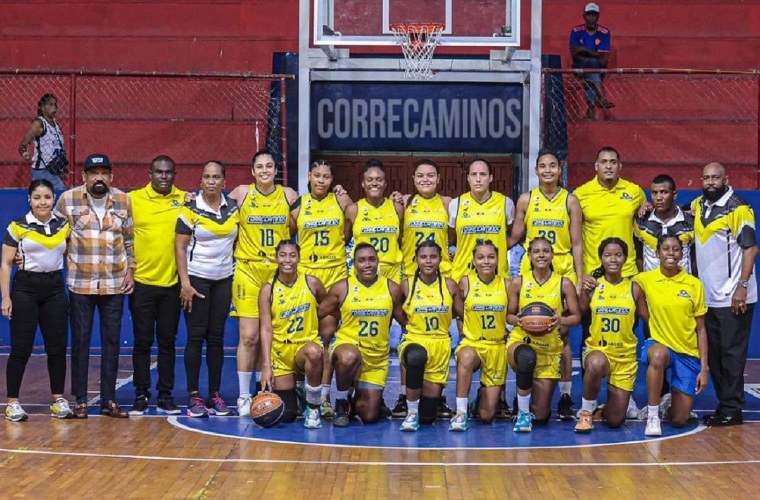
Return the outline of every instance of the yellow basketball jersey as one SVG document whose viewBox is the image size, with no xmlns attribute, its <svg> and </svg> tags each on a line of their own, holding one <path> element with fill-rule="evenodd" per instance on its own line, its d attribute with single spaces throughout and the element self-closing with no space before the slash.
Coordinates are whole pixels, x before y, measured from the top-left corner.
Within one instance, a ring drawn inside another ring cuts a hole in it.
<svg viewBox="0 0 760 500">
<path fill-rule="evenodd" d="M 472 263 L 472 253 L 478 239 L 491 240 L 498 250 L 498 276 L 508 278 L 509 274 L 507 238 L 507 215 L 505 210 L 506 196 L 496 192 L 492 192 L 485 202 L 481 203 L 475 200 L 470 193 L 466 193 L 459 197 L 455 227 L 457 235 L 456 253 L 454 258 L 452 275 L 456 280 L 474 270 Z"/>
<path fill-rule="evenodd" d="M 318 336 L 317 300 L 315 294 L 308 285 L 307 278 L 304 273 L 298 273 L 296 281 L 290 286 L 277 279 L 275 280 L 271 290 L 271 311 L 273 335 L 273 339 L 278 342 L 287 342 L 300 343 L 317 340 Z"/>
<path fill-rule="evenodd" d="M 401 229 L 400 221 L 393 202 L 387 198 L 377 207 L 369 203 L 363 198 L 357 202 L 357 215 L 353 227 L 354 246 L 360 243 L 369 243 L 376 249 L 380 264 L 395 265 L 401 263 L 402 254 L 399 248 L 398 241 Z"/>
<path fill-rule="evenodd" d="M 416 335 L 428 338 L 448 338 L 450 326 L 453 318 L 452 313 L 453 299 L 446 285 L 445 278 L 436 279 L 431 285 L 419 278 L 415 280 L 409 280 L 410 296 L 403 306 L 408 318 L 407 331 L 405 338 L 410 339 Z"/>
<path fill-rule="evenodd" d="M 522 283 L 519 296 L 518 311 L 520 311 L 529 304 L 535 302 L 540 302 L 555 310 L 558 316 L 562 317 L 563 307 L 562 284 L 562 276 L 557 273 L 553 272 L 545 283 L 541 284 L 536 280 L 532 272 L 522 277 Z M 509 335 L 522 339 L 525 343 L 533 345 L 542 354 L 560 354 L 563 349 L 563 344 L 556 330 L 542 336 L 533 336 L 526 332 L 520 327 L 515 327 Z"/>
<path fill-rule="evenodd" d="M 305 269 L 319 269 L 346 265 L 346 251 L 344 237 L 345 216 L 341 207 L 333 193 L 329 193 L 323 200 L 314 199 L 310 193 L 301 196 L 299 213 L 296 221 L 298 238 L 301 250 L 301 266 Z"/>
<path fill-rule="evenodd" d="M 410 200 L 409 204 L 404 213 L 404 235 L 402 243 L 404 270 L 404 275 L 412 278 L 418 268 L 414 260 L 416 248 L 424 241 L 434 241 L 442 248 L 442 258 L 440 266 L 440 270 L 443 276 L 449 276 L 451 269 L 451 264 L 448 252 L 448 213 L 440 196 L 436 194 L 430 198 L 426 198 L 420 195 L 414 195 Z"/>
<path fill-rule="evenodd" d="M 234 255 L 235 259 L 267 263 L 273 263 L 275 259 L 275 247 L 282 239 L 289 239 L 289 205 L 283 187 L 279 185 L 275 186 L 275 190 L 267 196 L 263 194 L 252 184 L 239 208 L 238 214 L 240 223 L 239 228 L 240 232 Z"/>
<path fill-rule="evenodd" d="M 531 191 L 525 218 L 525 245 L 526 251 L 530 241 L 537 237 L 544 237 L 550 241 L 555 255 L 569 254 L 572 249 L 570 234 L 570 216 L 567 202 L 569 193 L 566 189 L 562 188 L 549 200 L 538 187 Z"/>
<path fill-rule="evenodd" d="M 352 273 L 347 280 L 347 294 L 340 306 L 341 320 L 341 325 L 335 339 L 342 340 L 347 340 L 363 349 L 368 349 L 384 355 L 388 355 L 390 337 L 389 333 L 393 308 L 393 300 L 391 295 L 387 278 L 379 277 L 369 287 L 363 283 Z"/>
<path fill-rule="evenodd" d="M 633 331 L 636 317 L 636 304 L 633 292 L 633 283 L 629 278 L 623 278 L 618 284 L 613 284 L 602 277 L 598 279 L 599 284 L 593 292 L 590 302 L 591 317 L 590 336 L 586 341 L 587 348 L 602 350 L 611 358 L 626 360 L 636 359 L 637 338 Z"/>
<path fill-rule="evenodd" d="M 504 278 L 497 275 L 490 283 L 486 283 L 480 279 L 476 272 L 468 275 L 469 289 L 464 301 L 464 321 L 463 328 L 464 337 L 472 341 L 504 342 L 507 331 L 507 305 L 508 299 Z"/>
</svg>

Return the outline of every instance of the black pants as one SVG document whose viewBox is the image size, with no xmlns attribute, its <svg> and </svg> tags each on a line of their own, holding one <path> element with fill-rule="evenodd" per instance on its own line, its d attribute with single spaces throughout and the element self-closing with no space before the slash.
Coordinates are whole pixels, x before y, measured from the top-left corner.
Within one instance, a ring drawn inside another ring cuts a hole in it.
<svg viewBox="0 0 760 500">
<path fill-rule="evenodd" d="M 133 356 L 133 381 L 137 395 L 150 396 L 149 390 L 151 385 L 150 366 L 151 349 L 155 338 L 158 345 L 158 378 L 156 386 L 159 398 L 171 396 L 174 387 L 175 349 L 180 310 L 179 293 L 180 288 L 178 284 L 170 287 L 163 287 L 148 285 L 136 282 L 133 293 L 130 297 L 129 303 L 133 324 L 134 343 Z"/>
<path fill-rule="evenodd" d="M 119 363 L 120 337 L 124 298 L 123 294 L 105 295 L 86 295 L 70 292 L 72 344 L 71 371 L 72 393 L 78 402 L 87 401 L 89 358 L 95 308 L 98 309 L 100 326 L 101 346 L 100 395 L 102 402 L 110 401 L 115 399 L 115 389 Z"/>
<path fill-rule="evenodd" d="M 190 275 L 190 284 L 205 298 L 193 297 L 192 312 L 185 311 L 185 319 L 187 327 L 187 340 L 185 352 L 185 364 L 188 393 L 199 392 L 199 378 L 203 344 L 206 343 L 206 359 L 209 382 L 209 397 L 212 393 L 220 390 L 222 369 L 224 356 L 223 347 L 223 337 L 226 320 L 228 316 L 232 297 L 232 276 L 219 280 L 209 280 Z"/>
<path fill-rule="evenodd" d="M 734 415 L 741 412 L 745 403 L 744 390 L 744 371 L 747 357 L 748 345 L 755 304 L 747 304 L 747 311 L 742 314 L 733 314 L 730 307 L 720 308 L 707 308 L 706 321 L 708 344 L 708 361 L 711 377 L 719 402 L 716 412 L 721 414 Z"/>
<path fill-rule="evenodd" d="M 62 272 L 39 273 L 35 272 L 18 271 L 14 278 L 11 294 L 12 310 L 10 325 L 10 336 L 11 350 L 6 369 L 7 394 L 9 398 L 18 398 L 23 377 L 28 360 L 32 353 L 35 335 L 39 324 L 47 357 L 47 366 L 52 394 L 63 394 L 66 374 L 66 355 L 68 336 L 68 316 L 69 304 L 65 289 Z"/>
</svg>

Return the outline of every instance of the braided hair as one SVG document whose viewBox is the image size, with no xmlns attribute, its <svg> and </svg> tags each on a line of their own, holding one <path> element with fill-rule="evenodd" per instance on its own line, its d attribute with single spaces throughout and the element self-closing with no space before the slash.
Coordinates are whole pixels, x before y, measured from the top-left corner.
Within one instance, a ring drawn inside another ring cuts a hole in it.
<svg viewBox="0 0 760 500">
<path fill-rule="evenodd" d="M 423 240 L 416 248 L 415 253 L 415 257 L 417 257 L 421 249 L 426 248 L 435 248 L 439 257 L 442 255 L 442 249 L 435 241 L 429 240 Z M 418 280 L 421 274 L 419 266 L 417 266 L 409 292 L 409 296 L 406 303 L 407 305 L 411 303 L 412 297 Z M 444 305 L 445 301 L 445 297 L 443 293 L 443 279 L 439 269 L 437 272 L 437 280 L 441 301 L 441 305 Z"/>
<path fill-rule="evenodd" d="M 600 260 L 601 260 L 605 250 L 608 245 L 617 245 L 621 248 L 624 258 L 627 259 L 628 255 L 628 246 L 626 242 L 619 238 L 615 237 L 610 237 L 603 240 L 600 244 L 598 248 L 598 256 Z M 600 267 L 595 270 L 591 274 L 593 278 L 598 279 L 604 276 L 605 272 L 604 266 L 600 264 Z M 659 247 L 659 239 L 658 241 L 658 249 Z"/>
<path fill-rule="evenodd" d="M 495 274 L 498 275 L 499 272 L 498 265 L 499 249 L 492 240 L 486 239 L 478 238 L 473 248 L 472 254 L 473 258 L 472 269 L 474 269 L 474 260 L 476 253 L 477 249 L 482 246 L 489 246 L 493 248 L 496 254 L 497 260 L 497 265 L 495 270 Z"/>
<path fill-rule="evenodd" d="M 280 240 L 275 249 L 275 255 L 285 246 L 291 246 L 295 247 L 300 258 L 300 247 L 296 241 L 291 239 L 286 239 L 288 240 L 282 239 L 284 240 Z M 274 274 L 273 278 L 271 282 L 271 287 L 273 291 L 276 282 L 279 277 L 279 265 Z M 272 297 L 270 294 L 270 301 Z"/>
</svg>

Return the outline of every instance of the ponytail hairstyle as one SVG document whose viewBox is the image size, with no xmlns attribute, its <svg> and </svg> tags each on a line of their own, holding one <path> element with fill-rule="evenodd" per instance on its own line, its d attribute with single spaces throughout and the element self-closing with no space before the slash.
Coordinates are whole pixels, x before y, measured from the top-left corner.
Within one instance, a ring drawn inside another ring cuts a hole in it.
<svg viewBox="0 0 760 500">
<path fill-rule="evenodd" d="M 532 262 L 530 262 L 530 253 L 533 248 L 534 244 L 540 241 L 545 242 L 549 247 L 553 255 L 553 248 L 551 243 L 548 238 L 543 236 L 539 236 L 532 239 L 529 243 L 527 253 L 528 251 L 528 256 L 530 264 L 530 268 L 532 272 L 534 267 Z M 553 262 L 551 262 L 549 267 L 550 271 L 554 272 Z"/>
<path fill-rule="evenodd" d="M 309 173 L 313 170 L 318 167 L 325 167 L 329 169 L 332 174 L 332 167 L 331 163 L 327 162 L 327 160 L 319 159 L 312 162 L 309 166 Z M 310 181 L 307 184 L 307 189 L 310 194 L 312 190 Z M 329 188 L 328 191 L 329 193 Z"/>
<path fill-rule="evenodd" d="M 493 248 L 496 254 L 497 258 L 497 265 L 495 270 L 495 274 L 498 275 L 499 271 L 498 267 L 499 249 L 492 240 L 486 239 L 478 238 L 473 249 L 472 254 L 473 258 L 473 262 L 471 264 L 473 270 L 474 268 L 474 259 L 477 249 L 482 246 L 489 246 Z"/>
<path fill-rule="evenodd" d="M 621 239 L 617 237 L 610 237 L 603 240 L 600 244 L 598 248 L 598 256 L 601 262 L 602 257 L 607 246 L 613 244 L 617 245 L 621 248 L 624 258 L 627 259 L 629 249 L 627 243 Z M 600 267 L 592 272 L 592 277 L 598 279 L 604 276 L 605 272 L 603 264 Z M 659 247 L 659 239 L 658 241 L 658 249 Z"/>
<path fill-rule="evenodd" d="M 421 248 L 435 248 L 440 258 L 442 255 L 442 249 L 434 240 L 424 240 L 415 248 L 415 257 L 417 257 Z M 409 296 L 406 304 L 411 303 L 412 296 L 418 280 L 421 274 L 420 270 L 418 265 L 409 291 Z M 441 305 L 444 305 L 445 301 L 443 293 L 443 279 L 440 272 L 440 267 L 437 273 L 437 280 L 439 287 L 439 291 L 441 298 Z"/>
</svg>

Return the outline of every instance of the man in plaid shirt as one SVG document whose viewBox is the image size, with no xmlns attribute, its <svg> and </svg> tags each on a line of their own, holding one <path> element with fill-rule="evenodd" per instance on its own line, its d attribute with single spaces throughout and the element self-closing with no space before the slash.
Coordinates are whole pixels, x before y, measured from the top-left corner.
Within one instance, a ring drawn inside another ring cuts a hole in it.
<svg viewBox="0 0 760 500">
<path fill-rule="evenodd" d="M 71 377 L 73 394 L 76 398 L 75 418 L 87 418 L 87 391 L 89 356 L 94 314 L 96 307 L 99 314 L 102 351 L 100 384 L 101 414 L 116 418 L 128 418 L 128 413 L 115 402 L 115 389 L 118 370 L 121 326 L 124 296 L 132 293 L 134 286 L 133 228 L 130 200 L 125 192 L 111 187 L 112 169 L 109 157 L 101 154 L 92 154 L 84 162 L 83 185 L 63 192 L 56 206 L 56 214 L 67 219 L 71 228 L 67 257 L 67 283 L 70 293 L 72 344 Z"/>
</svg>

